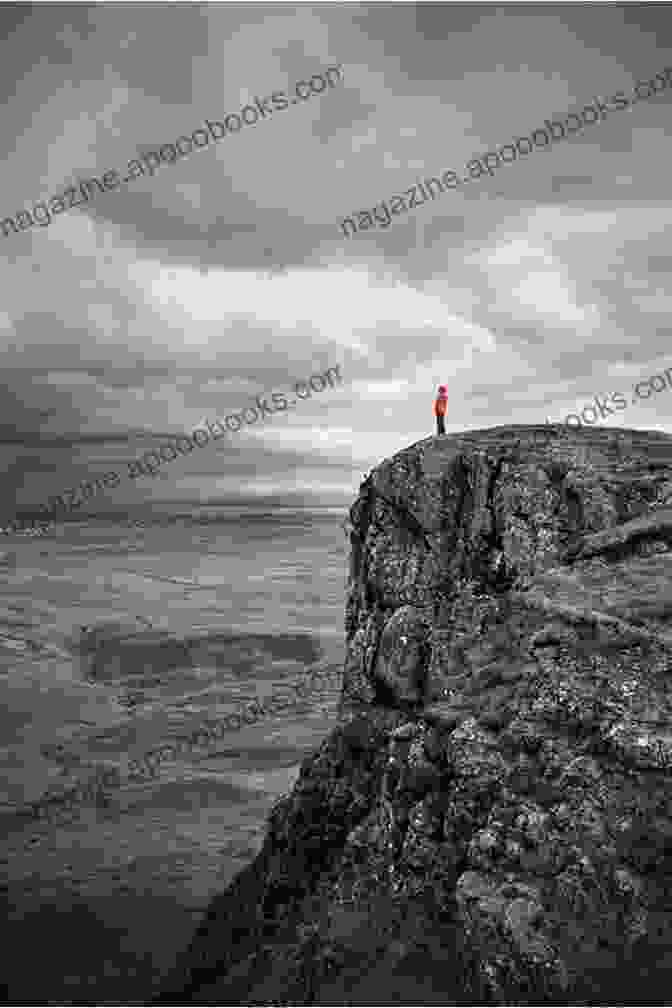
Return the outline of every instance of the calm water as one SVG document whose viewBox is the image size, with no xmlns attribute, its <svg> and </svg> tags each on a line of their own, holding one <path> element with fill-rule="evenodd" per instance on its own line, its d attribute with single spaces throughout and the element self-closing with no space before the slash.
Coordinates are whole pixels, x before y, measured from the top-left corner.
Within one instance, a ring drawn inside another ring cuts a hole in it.
<svg viewBox="0 0 672 1008">
<path fill-rule="evenodd" d="M 2 860 L 3 888 L 11 925 L 5 946 L 7 997 L 61 1004 L 141 999 L 151 991 L 186 942 L 206 903 L 259 848 L 265 816 L 274 800 L 292 786 L 300 760 L 320 742 L 334 722 L 344 650 L 343 623 L 346 552 L 342 510 L 253 512 L 210 508 L 197 514 L 158 517 L 138 525 L 97 522 L 61 526 L 45 538 L 0 538 L 0 633 Z M 126 778 L 128 760 L 237 709 L 241 699 L 286 695 L 288 708 L 206 746 L 162 763 L 156 776 L 133 782 Z M 19 814 L 26 804 L 85 780 L 102 764 L 119 770 L 120 786 L 109 789 L 105 804 L 80 801 L 38 820 Z M 303 700 L 297 700 L 290 685 L 301 681 L 308 667 L 335 673 Z M 40 949 L 40 971 L 25 969 L 25 944 Z"/>
</svg>

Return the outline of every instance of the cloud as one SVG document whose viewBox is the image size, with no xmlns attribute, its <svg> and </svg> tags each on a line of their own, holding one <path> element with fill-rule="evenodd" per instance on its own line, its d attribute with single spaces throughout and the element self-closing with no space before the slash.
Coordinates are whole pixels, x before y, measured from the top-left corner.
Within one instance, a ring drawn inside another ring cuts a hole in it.
<svg viewBox="0 0 672 1008">
<path fill-rule="evenodd" d="M 306 401 L 299 410 L 240 436 L 238 454 L 213 447 L 173 465 L 168 476 L 117 492 L 124 504 L 159 492 L 194 493 L 199 479 L 261 486 L 315 480 L 317 469 L 351 464 L 355 485 L 358 467 L 432 431 L 431 400 L 439 381 L 449 386 L 449 429 L 539 417 L 545 404 L 592 392 L 593 378 L 646 370 L 667 351 L 669 191 L 669 95 L 612 116 L 591 132 L 518 162 L 496 177 L 398 217 L 393 226 L 342 240 L 339 218 L 500 144 L 597 95 L 612 93 L 665 64 L 652 24 L 664 39 L 670 13 L 647 13 L 640 28 L 618 8 L 515 11 L 402 7 L 325 9 L 168 8 L 160 14 L 143 8 L 40 8 L 10 20 L 0 62 L 4 216 L 75 181 L 123 166 L 137 151 L 156 147 L 328 65 L 343 64 L 343 84 L 130 186 L 60 216 L 49 226 L 2 239 L 0 462 L 18 496 L 55 493 L 86 475 L 87 467 L 121 465 L 158 438 L 242 408 L 259 395 L 340 363 L 344 387 Z"/>
</svg>

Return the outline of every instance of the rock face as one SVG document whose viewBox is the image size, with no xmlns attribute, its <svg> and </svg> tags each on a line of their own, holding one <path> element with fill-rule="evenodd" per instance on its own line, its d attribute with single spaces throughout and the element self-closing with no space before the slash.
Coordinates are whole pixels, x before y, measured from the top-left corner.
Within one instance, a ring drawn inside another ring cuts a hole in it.
<svg viewBox="0 0 672 1008">
<path fill-rule="evenodd" d="M 411 606 L 401 606 L 385 623 L 381 633 L 376 663 L 373 672 L 374 684 L 379 684 L 385 689 L 392 703 L 396 706 L 421 702 L 426 692 L 427 642 L 428 627 L 418 610 Z"/>
<path fill-rule="evenodd" d="M 648 432 L 552 428 L 541 451 L 529 426 L 426 439 L 382 463 L 365 480 L 350 513 L 351 554 L 346 615 L 347 652 L 339 726 L 303 766 L 295 791 L 275 807 L 262 853 L 214 903 L 166 990 L 200 1003 L 367 1004 L 379 1003 L 666 1004 L 672 976 L 672 512 L 672 437 Z"/>
</svg>

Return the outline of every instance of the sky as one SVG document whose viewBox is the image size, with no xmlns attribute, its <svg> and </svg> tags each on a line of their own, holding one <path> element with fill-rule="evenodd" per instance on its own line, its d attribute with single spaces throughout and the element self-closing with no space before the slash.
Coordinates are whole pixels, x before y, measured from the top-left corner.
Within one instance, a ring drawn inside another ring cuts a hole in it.
<svg viewBox="0 0 672 1008">
<path fill-rule="evenodd" d="M 292 95 L 295 82 L 338 65 L 340 83 L 131 183 L 54 217 L 50 225 L 0 236 L 0 331 L 4 364 L 0 377 L 0 467 L 5 515 L 37 508 L 50 496 L 111 469 L 124 475 L 134 457 L 209 418 L 222 417 L 338 364 L 343 384 L 165 465 L 154 478 L 127 480 L 93 499 L 91 509 L 118 512 L 145 501 L 313 500 L 348 503 L 372 465 L 434 432 L 432 405 L 438 383 L 448 385 L 448 433 L 512 423 L 559 422 L 582 406 L 672 365 L 667 326 L 672 259 L 663 235 L 672 228 L 669 171 L 672 148 L 672 89 L 477 181 L 393 218 L 392 224 L 344 236 L 340 220 L 523 134 L 598 97 L 625 91 L 672 64 L 669 6 L 595 5 L 76 5 L 0 7 L 0 89 L 2 100 L 0 219 L 14 215 L 84 179 L 102 174 L 278 90 Z M 671 432 L 671 388 L 602 423 Z"/>
</svg>

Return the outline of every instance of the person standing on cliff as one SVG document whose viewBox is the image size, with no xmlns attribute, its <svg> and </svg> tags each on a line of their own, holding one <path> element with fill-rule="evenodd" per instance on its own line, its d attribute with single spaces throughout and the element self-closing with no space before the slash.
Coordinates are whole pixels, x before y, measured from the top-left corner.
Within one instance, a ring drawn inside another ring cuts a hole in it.
<svg viewBox="0 0 672 1008">
<path fill-rule="evenodd" d="M 447 387 L 441 384 L 438 388 L 438 394 L 434 404 L 434 413 L 437 420 L 437 435 L 445 435 L 445 416 L 447 409 Z"/>
</svg>

